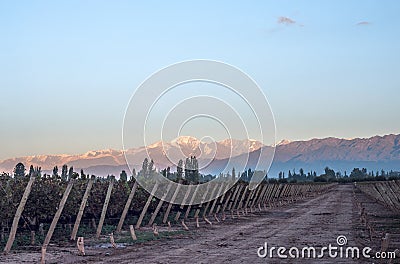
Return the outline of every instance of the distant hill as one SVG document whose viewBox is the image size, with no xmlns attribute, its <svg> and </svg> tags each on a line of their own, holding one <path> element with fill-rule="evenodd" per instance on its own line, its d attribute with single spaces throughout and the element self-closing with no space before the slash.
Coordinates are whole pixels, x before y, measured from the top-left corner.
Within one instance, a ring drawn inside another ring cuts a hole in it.
<svg viewBox="0 0 400 264">
<path fill-rule="evenodd" d="M 337 171 L 347 171 L 349 174 L 353 168 L 358 167 L 376 171 L 383 169 L 400 171 L 400 135 L 375 136 L 370 138 L 342 139 L 334 138 L 314 139 L 303 141 L 285 142 L 276 146 L 274 160 L 270 170 L 270 175 L 276 175 L 281 171 L 295 170 L 298 172 L 301 167 L 306 171 L 312 171 L 323 172 L 324 168 L 327 166 Z M 265 158 L 259 156 L 259 152 L 256 151 L 250 154 L 250 167 L 254 167 L 254 162 L 259 158 Z M 221 168 L 226 164 L 226 160 L 221 160 L 214 163 L 212 169 L 216 171 Z M 269 148 L 267 145 L 262 148 Z"/>
</svg>

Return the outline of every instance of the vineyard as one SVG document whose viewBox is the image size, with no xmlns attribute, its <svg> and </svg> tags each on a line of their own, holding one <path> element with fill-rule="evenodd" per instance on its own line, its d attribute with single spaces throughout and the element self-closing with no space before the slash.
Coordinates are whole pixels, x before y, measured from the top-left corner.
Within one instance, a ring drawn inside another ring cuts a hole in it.
<svg viewBox="0 0 400 264">
<path fill-rule="evenodd" d="M 384 204 L 388 208 L 396 212 L 400 212 L 400 180 L 394 181 L 369 182 L 356 183 L 355 186 L 361 191 L 377 201 L 378 202 Z"/>
<path fill-rule="evenodd" d="M 10 252 L 42 252 L 41 258 L 42 262 L 58 248 L 69 250 L 74 255 L 85 255 L 84 247 L 93 248 L 99 247 L 118 248 L 153 240 L 165 239 L 190 235 L 193 230 L 236 222 L 243 224 L 241 219 L 273 210 L 315 199 L 320 196 L 330 195 L 332 188 L 337 189 L 338 183 L 269 183 L 265 181 L 254 190 L 250 190 L 248 182 L 240 181 L 234 183 L 226 177 L 216 178 L 203 193 L 196 187 L 185 193 L 184 200 L 180 203 L 174 203 L 177 199 L 177 189 L 173 189 L 169 184 L 165 186 L 158 185 L 158 191 L 161 191 L 162 199 L 154 197 L 155 189 L 150 193 L 143 189 L 134 178 L 116 180 L 113 176 L 106 178 L 72 178 L 68 180 L 52 177 L 42 177 L 32 172 L 31 176 L 21 177 L 12 177 L 4 173 L 0 178 L 0 189 L 3 194 L 0 199 L 1 244 L 6 254 Z M 359 227 L 356 232 L 365 240 L 366 245 L 373 243 L 384 250 L 392 245 L 393 249 L 397 248 L 400 237 L 399 223 L 400 203 L 400 181 L 381 181 L 377 182 L 358 182 L 351 188 L 359 217 Z M 196 197 L 201 199 L 201 204 L 192 204 Z M 191 184 L 182 179 L 178 181 L 185 185 Z M 229 181 L 233 186 L 228 189 Z"/>
<path fill-rule="evenodd" d="M 390 181 L 366 182 L 360 182 L 354 183 L 353 197 L 356 204 L 361 226 L 359 231 L 368 243 L 375 243 L 381 252 L 385 252 L 392 248 L 396 254 L 396 259 L 400 257 L 400 180 L 392 180 Z"/>
<path fill-rule="evenodd" d="M 68 181 L 46 177 L 35 176 L 20 178 L 14 178 L 2 174 L 0 181 L 3 194 L 0 199 L 1 244 L 6 254 L 11 250 L 21 250 L 25 249 L 36 250 L 42 250 L 44 260 L 47 246 L 76 246 L 75 240 L 79 237 L 83 237 L 89 243 L 111 242 L 115 247 L 119 242 L 132 242 L 160 237 L 166 237 L 190 230 L 184 221 L 195 221 L 196 226 L 203 225 L 212 225 L 212 222 L 221 222 L 228 218 L 236 218 L 254 211 L 261 211 L 267 207 L 275 207 L 323 192 L 333 185 L 325 183 L 299 184 L 276 184 L 263 183 L 253 190 L 249 190 L 247 183 L 237 182 L 227 193 L 222 192 L 225 181 L 215 181 L 208 191 L 202 193 L 194 191 L 185 195 L 187 201 L 193 200 L 194 196 L 202 197 L 203 201 L 215 194 L 216 199 L 196 205 L 189 205 L 168 203 L 155 197 L 144 190 L 133 180 L 115 180 L 114 176 L 107 179 L 101 179 L 93 177 L 89 179 L 72 179 Z M 166 196 L 168 192 L 175 192 L 166 186 L 162 186 Z M 158 227 L 168 227 L 168 231 L 158 232 Z"/>
</svg>

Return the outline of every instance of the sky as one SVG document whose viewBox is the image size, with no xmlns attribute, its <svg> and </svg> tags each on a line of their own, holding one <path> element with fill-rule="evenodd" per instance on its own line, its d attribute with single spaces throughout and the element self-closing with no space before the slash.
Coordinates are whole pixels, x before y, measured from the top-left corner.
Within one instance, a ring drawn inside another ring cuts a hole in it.
<svg viewBox="0 0 400 264">
<path fill-rule="evenodd" d="M 302 140 L 332 136 L 344 138 L 366 137 L 400 132 L 399 114 L 400 110 L 400 2 L 379 0 L 330 1 L 253 1 L 249 3 L 234 1 L 200 1 L 195 3 L 187 1 L 142 1 L 138 3 L 131 1 L 0 1 L 0 8 L 0 151 L 0 159 L 19 156 L 45 154 L 74 154 L 104 148 L 122 149 L 122 122 L 129 99 L 137 87 L 148 77 L 162 68 L 181 61 L 196 59 L 207 59 L 225 62 L 242 70 L 257 82 L 267 97 L 275 117 L 276 127 L 276 139 Z"/>
</svg>

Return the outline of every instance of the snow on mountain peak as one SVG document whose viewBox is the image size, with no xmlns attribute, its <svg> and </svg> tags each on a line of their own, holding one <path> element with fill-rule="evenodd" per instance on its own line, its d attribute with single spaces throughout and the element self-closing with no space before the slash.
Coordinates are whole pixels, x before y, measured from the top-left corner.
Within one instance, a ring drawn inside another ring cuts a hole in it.
<svg viewBox="0 0 400 264">
<path fill-rule="evenodd" d="M 292 141 L 285 139 L 282 140 L 277 143 L 277 146 L 282 145 L 286 145 L 292 142 Z"/>
<path fill-rule="evenodd" d="M 201 142 L 196 138 L 191 136 L 179 136 L 179 137 L 175 139 L 170 143 L 175 143 L 179 145 L 197 145 Z"/>
</svg>

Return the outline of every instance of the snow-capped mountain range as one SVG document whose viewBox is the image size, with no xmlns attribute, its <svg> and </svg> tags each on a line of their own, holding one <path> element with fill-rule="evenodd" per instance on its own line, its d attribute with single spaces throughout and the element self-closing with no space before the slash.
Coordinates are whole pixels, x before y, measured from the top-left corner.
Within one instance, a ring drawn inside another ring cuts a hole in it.
<svg viewBox="0 0 400 264">
<path fill-rule="evenodd" d="M 254 151 L 263 147 L 262 143 L 258 141 L 249 139 L 244 140 L 228 139 L 217 142 L 207 143 L 190 136 L 181 136 L 169 142 L 158 141 L 145 147 L 127 149 L 125 153 L 130 165 L 138 169 L 141 167 L 144 158 L 148 157 L 154 160 L 156 167 L 162 168 L 176 164 L 181 159 L 191 156 L 196 156 L 199 161 L 200 165 L 210 162 L 215 159 L 220 160 Z M 88 169 L 91 171 L 98 166 L 105 168 L 126 166 L 126 161 L 124 153 L 122 150 L 105 149 L 105 150 L 90 151 L 79 155 L 68 155 L 64 154 L 58 155 L 41 155 L 13 158 L 0 161 L 0 171 L 4 171 L 11 172 L 18 162 L 22 162 L 27 167 L 31 165 L 40 167 L 45 171 L 52 170 L 54 166 L 61 167 L 64 163 L 77 169 Z"/>
<path fill-rule="evenodd" d="M 370 138 L 343 139 L 335 138 L 314 139 L 303 141 L 296 141 L 282 140 L 276 144 L 274 161 L 270 171 L 272 175 L 278 172 L 302 168 L 306 171 L 311 170 L 322 171 L 325 166 L 342 171 L 350 171 L 355 167 L 364 167 L 370 170 L 395 170 L 400 171 L 400 135 L 375 136 Z M 235 161 L 246 155 L 250 155 L 248 167 L 252 167 L 259 158 L 264 159 L 266 154 L 271 153 L 272 146 L 266 146 L 255 140 L 244 140 L 228 139 L 217 142 L 203 142 L 193 137 L 183 136 L 169 142 L 156 142 L 145 147 L 132 148 L 125 151 L 129 162 L 136 170 L 140 169 L 144 158 L 149 157 L 154 160 L 155 166 L 160 169 L 170 166 L 174 168 L 178 160 L 191 156 L 197 156 L 200 168 L 206 165 L 205 173 L 219 173 L 227 163 L 228 158 L 232 157 L 232 164 L 235 165 Z M 107 150 L 90 151 L 80 155 L 43 155 L 14 158 L 0 161 L 0 171 L 11 172 L 18 162 L 24 163 L 27 168 L 31 165 L 42 167 L 42 170 L 49 171 L 56 165 L 60 167 L 64 164 L 72 166 L 77 170 L 84 169 L 87 173 L 99 175 L 113 174 L 118 176 L 122 169 L 127 170 L 124 152 L 120 150 L 106 149 Z M 265 151 L 259 152 L 262 147 Z"/>
</svg>

